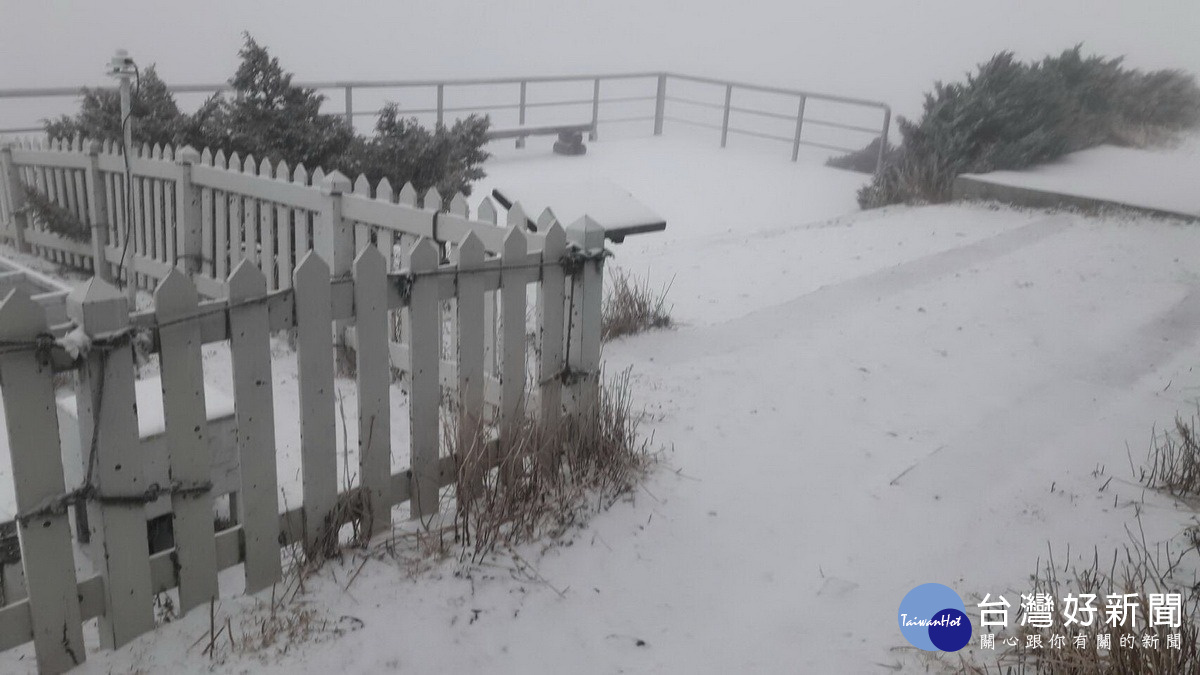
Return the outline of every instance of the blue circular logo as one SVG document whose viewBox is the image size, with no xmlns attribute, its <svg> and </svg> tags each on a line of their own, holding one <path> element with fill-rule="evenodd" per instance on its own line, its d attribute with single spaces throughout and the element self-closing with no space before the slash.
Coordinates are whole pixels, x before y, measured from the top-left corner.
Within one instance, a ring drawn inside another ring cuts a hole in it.
<svg viewBox="0 0 1200 675">
<path fill-rule="evenodd" d="M 899 624 L 904 637 L 915 647 L 928 651 L 956 652 L 971 642 L 972 628 L 962 600 L 955 591 L 944 585 L 935 583 L 926 583 L 914 588 L 903 598 L 898 611 Z"/>
</svg>

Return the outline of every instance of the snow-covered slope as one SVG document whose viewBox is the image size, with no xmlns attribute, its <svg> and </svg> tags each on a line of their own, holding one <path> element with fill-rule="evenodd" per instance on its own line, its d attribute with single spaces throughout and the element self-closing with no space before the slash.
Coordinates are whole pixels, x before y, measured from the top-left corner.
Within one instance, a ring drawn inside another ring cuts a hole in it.
<svg viewBox="0 0 1200 675">
<path fill-rule="evenodd" d="M 1189 517 L 1165 499 L 1140 489 L 1128 470 L 1143 454 L 1152 428 L 1197 405 L 1200 311 L 1200 229 L 1164 221 L 1092 219 L 978 206 L 945 206 L 850 213 L 859 175 L 685 147 L 657 140 L 593 145 L 586 159 L 547 156 L 492 163 L 489 181 L 540 171 L 592 173 L 619 182 L 669 220 L 669 232 L 619 245 L 614 263 L 674 284 L 671 293 L 681 327 L 612 342 L 604 350 L 609 372 L 632 366 L 635 395 L 647 414 L 644 428 L 663 449 L 663 466 L 631 497 L 559 542 L 540 542 L 472 569 L 436 557 L 420 564 L 388 557 L 332 564 L 311 581 L 304 599 L 323 627 L 281 655 L 237 654 L 214 666 L 193 644 L 209 629 L 207 612 L 197 612 L 115 653 L 96 653 L 81 672 L 498 672 L 870 672 L 882 665 L 919 668 L 895 623 L 895 609 L 909 588 L 930 581 L 951 585 L 973 605 L 972 594 L 1028 592 L 1027 579 L 1040 555 L 1112 549 L 1140 509 L 1148 541 L 1176 536 Z M 217 611 L 251 631 L 263 599 L 228 597 Z M 0 655 L 0 668 L 17 672 L 31 665 L 27 651 Z"/>
</svg>

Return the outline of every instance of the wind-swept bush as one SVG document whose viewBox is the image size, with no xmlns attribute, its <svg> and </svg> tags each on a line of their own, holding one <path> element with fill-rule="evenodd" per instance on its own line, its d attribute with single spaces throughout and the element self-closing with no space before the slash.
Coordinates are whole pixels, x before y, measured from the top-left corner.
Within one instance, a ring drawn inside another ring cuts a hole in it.
<svg viewBox="0 0 1200 675">
<path fill-rule="evenodd" d="M 897 119 L 903 142 L 871 182 L 859 192 L 859 203 L 864 209 L 896 203 L 941 202 L 949 199 L 954 178 L 961 174 L 1021 169 L 1057 158 L 1065 154 L 1104 143 L 1125 143 L 1200 126 L 1200 89 L 1191 75 L 1171 70 L 1148 72 L 1123 67 L 1121 58 L 1084 57 L 1079 45 L 1055 57 L 1028 63 L 1018 61 L 1010 51 L 997 54 L 963 82 L 935 84 L 934 91 L 926 95 L 921 120 Z"/>
<path fill-rule="evenodd" d="M 401 118 L 397 104 L 389 103 L 382 110 L 372 138 L 356 138 L 340 164 L 351 175 L 364 174 L 374 183 L 385 176 L 395 188 L 411 181 L 419 193 L 434 187 L 444 196 L 460 192 L 470 195 L 472 183 L 485 176 L 481 166 L 489 155 L 483 150 L 489 125 L 489 118 L 476 115 L 457 121 L 450 128 L 440 124 L 432 131 L 420 125 L 416 118 Z"/>
</svg>

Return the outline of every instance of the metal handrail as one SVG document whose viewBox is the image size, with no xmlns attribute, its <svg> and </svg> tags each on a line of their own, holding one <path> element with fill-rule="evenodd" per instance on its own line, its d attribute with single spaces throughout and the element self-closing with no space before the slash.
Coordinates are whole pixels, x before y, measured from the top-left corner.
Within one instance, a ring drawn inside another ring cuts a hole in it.
<svg viewBox="0 0 1200 675">
<path fill-rule="evenodd" d="M 353 94 L 354 89 L 431 88 L 436 91 L 436 107 L 401 109 L 401 114 L 433 114 L 441 125 L 446 114 L 498 110 L 517 110 L 520 124 L 524 126 L 527 108 L 560 108 L 592 104 L 590 140 L 595 140 L 599 122 L 641 121 L 641 116 L 602 119 L 598 111 L 602 103 L 628 103 L 655 100 L 653 119 L 655 136 L 661 134 L 665 120 L 719 130 L 721 134 L 721 147 L 725 147 L 730 133 L 793 142 L 792 160 L 797 161 L 800 145 L 840 150 L 848 149 L 803 139 L 804 125 L 808 124 L 876 135 L 881 140 L 876 168 L 882 165 L 891 123 L 891 107 L 882 102 L 859 98 L 731 80 L 660 71 L 649 72 L 530 76 L 395 80 L 344 80 L 300 82 L 296 85 L 317 90 L 340 89 L 344 91 L 345 106 L 342 114 L 350 124 L 357 117 L 377 115 L 379 111 L 354 111 Z M 883 112 L 882 124 L 876 128 L 805 117 L 805 107 L 808 100 L 875 109 Z M 520 88 L 519 103 L 445 106 L 446 87 L 472 87 L 517 84 Z M 529 84 L 593 82 L 592 98 L 572 98 L 567 100 L 528 102 L 526 96 Z M 730 127 L 730 112 L 795 122 L 795 132 L 790 138 L 760 131 Z M 796 115 L 732 104 L 734 91 L 777 95 L 793 99 L 798 105 Z M 656 81 L 655 95 L 601 97 L 601 84 L 605 81 L 652 79 Z M 669 80 L 718 87 L 724 90 L 724 104 L 667 94 Z M 667 102 L 678 103 L 723 111 L 723 120 L 720 126 L 666 114 Z M 17 98 L 49 98 L 81 95 L 83 87 L 0 89 L 0 99 Z M 233 90 L 229 83 L 170 85 L 166 88 L 173 93 L 218 93 Z M 0 130 L 0 134 L 24 133 L 40 131 L 36 126 Z"/>
</svg>

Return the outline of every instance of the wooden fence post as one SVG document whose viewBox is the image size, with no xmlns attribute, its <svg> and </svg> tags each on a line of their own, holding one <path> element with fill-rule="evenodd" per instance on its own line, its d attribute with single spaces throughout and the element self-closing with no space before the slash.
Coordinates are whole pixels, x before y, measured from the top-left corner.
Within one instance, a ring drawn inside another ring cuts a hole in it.
<svg viewBox="0 0 1200 675">
<path fill-rule="evenodd" d="M 138 431 L 132 348 L 126 343 L 129 320 L 127 300 L 115 287 L 95 277 L 68 295 L 68 315 L 95 341 L 108 338 L 112 344 L 93 344 L 78 377 L 76 397 L 81 446 L 94 495 L 88 503 L 88 521 L 97 564 L 104 579 L 105 614 L 99 620 L 101 645 L 107 648 L 116 648 L 154 628 L 145 503 L 147 481 L 143 471 L 144 457 Z"/>
<path fill-rule="evenodd" d="M 65 511 L 17 520 L 38 669 L 44 673 L 61 673 L 84 661 L 85 655 L 69 522 Z M 65 493 L 52 372 L 33 349 L 0 354 L 0 378 L 5 384 L 2 390 L 13 473 L 17 513 L 27 513 Z M 33 302 L 25 290 L 17 288 L 0 305 L 0 341 L 31 342 L 48 329 L 45 314 L 41 306 Z"/>
<path fill-rule="evenodd" d="M 328 267 L 331 275 L 336 278 L 350 275 L 355 252 L 354 224 L 342 217 L 342 195 L 351 193 L 352 188 L 350 180 L 340 172 L 334 171 L 321 179 L 320 188 L 325 198 L 323 206 L 314 221 L 314 249 Z M 340 345 L 344 343 L 345 321 L 339 321 L 332 325 L 336 343 Z"/>
<path fill-rule="evenodd" d="M 24 189 L 24 184 L 19 175 L 19 170 L 13 162 L 11 145 L 7 145 L 0 149 L 0 173 L 2 173 L 3 183 L 0 188 L 7 190 L 9 208 L 11 219 L 10 226 L 13 232 L 14 245 L 20 253 L 30 253 L 30 248 L 25 239 L 24 234 L 29 222 Z"/>
<path fill-rule="evenodd" d="M 540 386 L 541 421 L 546 429 L 556 429 L 561 415 L 562 375 L 564 367 L 565 277 L 560 262 L 566 250 L 565 232 L 557 222 L 553 220 L 545 230 L 545 238 L 543 250 L 539 302 L 540 361 L 538 371 Z"/>
<path fill-rule="evenodd" d="M 427 517 L 437 514 L 439 505 L 438 470 L 441 389 L 439 375 L 441 346 L 439 324 L 438 279 L 429 274 L 437 269 L 440 253 L 433 240 L 422 237 L 413 245 L 409 255 L 410 271 L 416 275 L 411 286 L 410 299 L 406 317 L 410 326 L 410 388 L 409 399 L 410 421 L 410 457 L 412 470 L 410 508 L 413 517 Z"/>
<path fill-rule="evenodd" d="M 370 535 L 391 530 L 391 458 L 390 392 L 391 370 L 389 363 L 387 304 L 387 271 L 384 257 L 375 246 L 368 244 L 359 254 L 354 265 L 354 309 L 356 332 L 356 377 L 359 419 L 359 468 L 360 484 L 370 524 Z"/>
<path fill-rule="evenodd" d="M 508 228 L 503 241 L 501 263 L 501 355 L 500 449 L 503 477 L 512 478 L 521 459 L 515 454 L 515 436 L 521 425 L 525 410 L 526 330 L 527 272 L 521 268 L 528 262 L 528 250 L 524 231 L 528 220 L 519 204 L 514 204 L 508 214 Z"/>
<path fill-rule="evenodd" d="M 480 446 L 483 434 L 485 395 L 484 356 L 484 304 L 485 298 L 482 274 L 475 272 L 484 265 L 485 252 L 482 242 L 475 232 L 468 232 L 452 253 L 452 261 L 459 270 L 456 310 L 458 334 L 456 342 L 457 351 L 458 399 L 456 444 L 459 464 L 465 474 L 458 488 L 468 494 L 459 495 L 459 499 L 469 499 L 477 495 L 483 472 L 484 448 Z"/>
<path fill-rule="evenodd" d="M 172 492 L 174 546 L 178 573 L 180 610 L 182 614 L 195 607 L 209 603 L 218 596 L 216 552 L 213 530 L 213 497 L 211 491 L 201 486 L 211 485 L 212 460 L 207 437 L 207 419 L 199 324 L 197 319 L 198 295 L 194 286 L 184 273 L 173 268 L 160 283 L 154 295 L 155 308 L 159 329 L 162 394 L 170 480 L 173 488 L 200 490 L 194 493 Z"/>
<path fill-rule="evenodd" d="M 297 359 L 300 378 L 299 385 L 303 506 L 306 550 L 313 555 L 320 554 L 335 508 L 337 496 L 337 440 L 334 405 L 334 374 L 331 309 L 330 269 L 317 253 L 309 251 L 296 269 L 293 280 L 297 329 Z"/>
<path fill-rule="evenodd" d="M 279 535 L 278 499 L 272 375 L 268 310 L 265 302 L 252 302 L 267 296 L 266 278 L 250 262 L 242 262 L 228 279 L 227 293 L 230 306 L 230 343 L 237 424 L 237 436 L 241 481 L 238 501 L 245 546 L 244 574 L 247 593 L 255 593 L 281 580 L 281 563 L 278 539 Z"/>
<path fill-rule="evenodd" d="M 103 145 L 98 141 L 90 141 L 88 147 L 88 166 L 84 173 L 87 204 L 88 223 L 91 229 L 91 240 L 93 255 L 93 270 L 95 275 L 107 281 L 113 281 L 106 254 L 109 227 L 107 202 L 99 167 L 99 156 Z"/>
<path fill-rule="evenodd" d="M 572 375 L 571 386 L 575 410 L 589 412 L 597 401 L 599 382 L 603 273 L 604 229 L 588 216 L 584 216 L 571 225 L 566 232 L 568 240 L 578 251 L 588 257 L 581 269 L 575 272 L 571 280 L 570 300 L 571 308 L 568 350 L 568 369 Z"/>
</svg>

